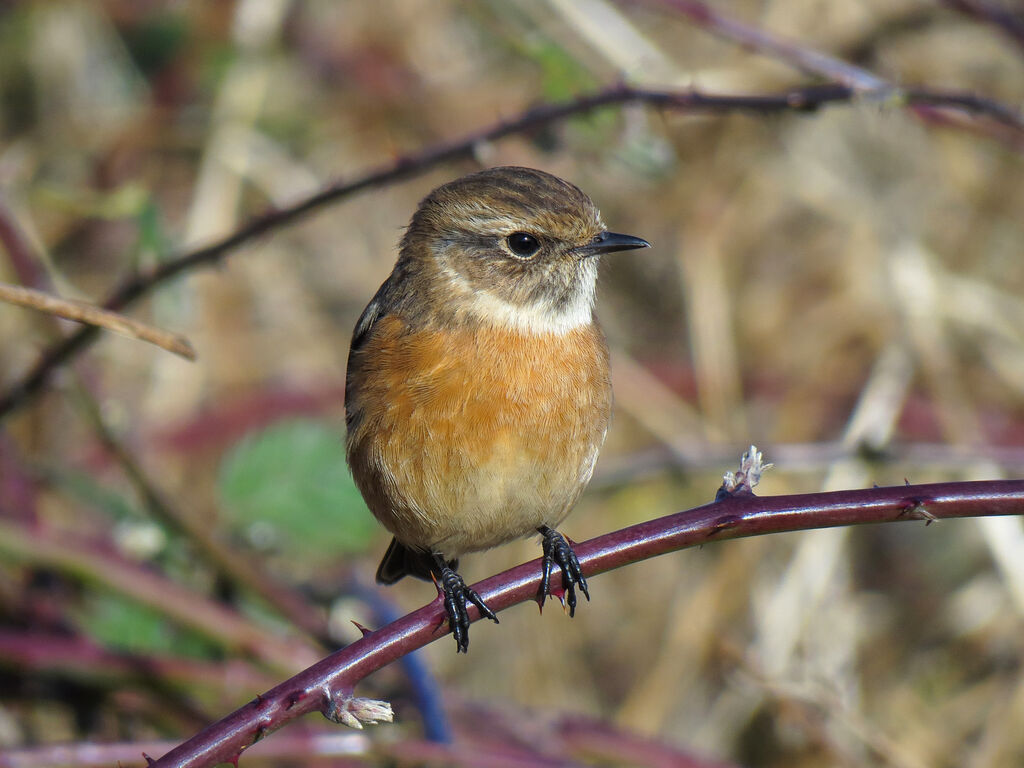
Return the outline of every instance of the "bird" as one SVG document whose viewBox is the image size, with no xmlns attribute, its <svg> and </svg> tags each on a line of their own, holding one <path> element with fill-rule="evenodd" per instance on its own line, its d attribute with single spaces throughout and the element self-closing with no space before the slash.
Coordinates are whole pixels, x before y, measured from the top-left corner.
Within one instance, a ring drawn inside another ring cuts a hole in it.
<svg viewBox="0 0 1024 768">
<path fill-rule="evenodd" d="M 401 240 L 396 264 L 356 322 L 348 357 L 345 398 L 346 454 L 354 481 L 371 512 L 393 537 L 376 573 L 377 582 L 389 586 L 407 575 L 435 582 L 458 653 L 469 651 L 469 603 L 497 624 L 497 616 L 457 572 L 460 557 L 540 533 L 543 554 L 539 604 L 551 595 L 550 578 L 555 565 L 561 570 L 563 603 L 574 616 L 577 586 L 589 601 L 589 589 L 570 541 L 557 531 L 590 480 L 611 419 L 612 401 L 608 345 L 593 315 L 599 258 L 606 253 L 650 247 L 645 239 L 608 231 L 594 202 L 575 185 L 537 169 L 507 166 L 484 169 L 434 188 L 419 204 Z"/>
</svg>

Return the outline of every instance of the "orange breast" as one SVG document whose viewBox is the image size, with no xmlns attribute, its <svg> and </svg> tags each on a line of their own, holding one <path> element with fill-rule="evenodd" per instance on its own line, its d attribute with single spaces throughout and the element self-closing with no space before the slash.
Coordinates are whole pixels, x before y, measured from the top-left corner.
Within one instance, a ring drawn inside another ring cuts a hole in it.
<svg viewBox="0 0 1024 768">
<path fill-rule="evenodd" d="M 354 476 L 372 512 L 401 542 L 456 557 L 465 552 L 485 549 L 532 532 L 540 525 L 555 526 L 566 516 L 588 481 L 608 424 L 611 404 L 607 351 L 599 329 L 593 325 L 559 336 L 486 328 L 442 333 L 436 330 L 410 331 L 399 318 L 387 317 L 377 321 L 367 342 L 350 360 L 347 406 L 351 414 L 348 453 Z"/>
</svg>

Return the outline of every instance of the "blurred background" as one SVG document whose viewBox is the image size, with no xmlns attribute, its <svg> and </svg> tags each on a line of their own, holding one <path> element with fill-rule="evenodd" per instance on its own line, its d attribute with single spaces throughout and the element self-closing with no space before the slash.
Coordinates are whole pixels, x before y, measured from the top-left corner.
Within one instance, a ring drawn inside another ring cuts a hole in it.
<svg viewBox="0 0 1024 768">
<path fill-rule="evenodd" d="M 576 541 L 707 502 L 749 443 L 775 463 L 760 494 L 1020 476 L 1024 467 L 1024 172 L 1020 151 L 962 115 L 945 124 L 890 103 L 861 99 L 807 114 L 689 114 L 636 106 L 609 108 L 476 147 L 474 156 L 328 206 L 164 285 L 128 314 L 188 336 L 199 355 L 194 364 L 132 339 L 105 334 L 39 396 L 0 421 L 0 752 L 62 744 L 179 741 L 359 634 L 351 619 L 372 627 L 433 599 L 433 587 L 409 580 L 385 591 L 371 581 L 389 537 L 367 513 L 343 462 L 343 377 L 351 327 L 394 262 L 396 245 L 419 199 L 438 184 L 484 166 L 521 163 L 568 178 L 594 197 L 610 228 L 648 238 L 654 248 L 604 260 L 597 311 L 612 346 L 616 415 L 592 485 L 562 529 Z M 0 2 L 0 279 L 99 303 L 125 275 L 229 234 L 258 214 L 529 110 L 620 83 L 756 95 L 821 81 L 697 26 L 668 1 L 528 0 L 513 2 L 68 2 Z M 575 620 L 525 604 L 473 629 L 469 655 L 456 657 L 450 638 L 366 680 L 358 694 L 393 701 L 398 722 L 365 731 L 349 764 L 501 764 L 498 755 L 528 755 L 521 764 L 684 765 L 684 753 L 744 766 L 1010 766 L 1024 761 L 1024 536 L 1016 518 L 897 524 L 714 543 L 596 577 Z M 718 7 L 753 26 L 848 61 L 892 82 L 974 92 L 1017 108 L 1024 100 L 1024 46 L 993 22 L 939 1 L 738 0 Z M 49 343 L 75 326 L 0 303 L 0 393 L 17 383 Z M 539 556 L 536 540 L 463 559 L 467 582 Z M 288 734 L 345 730 L 309 717 L 245 754 L 247 765 Z M 466 752 L 434 760 L 414 743 L 448 732 Z M 39 750 L 27 765 L 89 764 L 82 753 Z M 583 719 L 599 738 L 558 741 L 567 715 Z M 316 763 L 309 745 L 295 747 L 288 764 Z M 1024 7 L 1002 4 L 1020 24 Z"/>
</svg>

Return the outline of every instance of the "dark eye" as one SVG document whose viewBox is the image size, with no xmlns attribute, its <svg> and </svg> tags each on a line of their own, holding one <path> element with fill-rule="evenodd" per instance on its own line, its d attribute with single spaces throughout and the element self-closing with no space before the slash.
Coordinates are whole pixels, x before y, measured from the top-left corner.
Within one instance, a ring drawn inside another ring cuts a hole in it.
<svg viewBox="0 0 1024 768">
<path fill-rule="evenodd" d="M 537 238 L 528 233 L 522 232 L 515 232 L 507 237 L 506 241 L 511 251 L 517 256 L 523 258 L 533 257 L 540 248 L 540 243 Z"/>
</svg>

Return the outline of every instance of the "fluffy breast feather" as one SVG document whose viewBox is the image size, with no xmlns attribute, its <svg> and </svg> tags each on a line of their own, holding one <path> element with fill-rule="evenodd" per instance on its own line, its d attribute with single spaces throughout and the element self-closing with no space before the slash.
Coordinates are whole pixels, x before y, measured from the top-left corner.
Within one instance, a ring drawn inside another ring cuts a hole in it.
<svg viewBox="0 0 1024 768">
<path fill-rule="evenodd" d="M 486 326 L 454 330 L 412 329 L 394 315 L 378 319 L 362 345 L 350 357 L 346 407 L 349 427 L 348 455 L 355 479 L 373 513 L 402 543 L 451 556 L 487 548 L 532 532 L 538 525 L 557 525 L 568 513 L 588 481 L 610 417 L 611 399 L 607 350 L 599 328 L 594 323 L 561 335 L 529 333 Z"/>
</svg>

